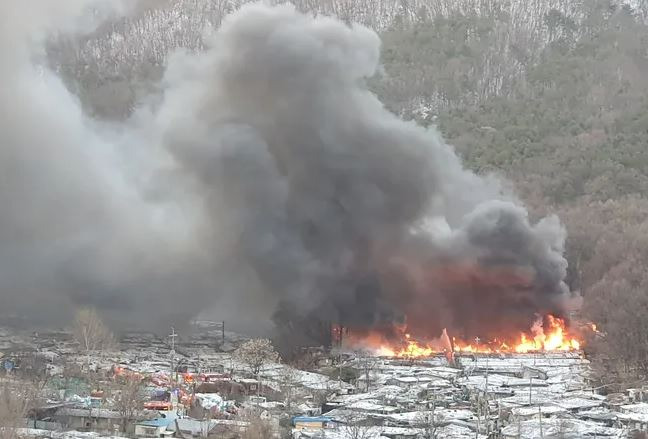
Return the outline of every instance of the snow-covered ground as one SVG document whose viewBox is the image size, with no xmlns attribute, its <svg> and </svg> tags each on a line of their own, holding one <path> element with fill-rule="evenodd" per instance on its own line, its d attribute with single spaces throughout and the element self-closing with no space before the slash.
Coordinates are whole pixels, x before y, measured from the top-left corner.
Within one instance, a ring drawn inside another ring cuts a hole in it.
<svg viewBox="0 0 648 439">
<path fill-rule="evenodd" d="M 635 396 L 610 399 L 595 393 L 588 383 L 589 361 L 577 353 L 459 356 L 451 367 L 443 356 L 413 361 L 399 359 L 350 357 L 341 364 L 332 363 L 333 358 L 324 358 L 322 368 L 309 371 L 296 369 L 281 363 L 268 363 L 262 367 L 258 377 L 266 393 L 265 398 L 250 398 L 243 406 L 254 407 L 277 419 L 290 415 L 321 415 L 330 420 L 325 430 L 327 438 L 345 438 L 350 428 L 362 428 L 366 438 L 413 437 L 434 430 L 437 438 L 475 438 L 498 430 L 503 437 L 549 437 L 553 434 L 577 438 L 626 438 L 630 431 L 648 427 L 648 403 L 643 402 L 642 391 L 634 391 Z M 0 330 L 0 351 L 7 355 L 21 349 L 37 354 L 47 361 L 50 374 L 55 375 L 70 363 L 104 372 L 117 365 L 146 376 L 155 377 L 161 390 L 169 380 L 172 364 L 186 364 L 191 371 L 213 372 L 218 379 L 249 385 L 257 382 L 248 365 L 235 360 L 230 353 L 194 345 L 184 348 L 181 342 L 172 357 L 169 347 L 162 338 L 135 335 L 117 352 L 95 352 L 79 354 L 78 347 L 61 333 L 45 335 L 18 334 L 8 330 Z M 229 396 L 201 392 L 194 399 L 205 409 L 222 411 L 233 403 Z M 60 438 L 101 438 L 98 433 L 45 433 L 34 430 L 20 430 L 25 436 Z M 317 430 L 294 430 L 294 438 L 316 437 Z M 87 395 L 67 396 L 68 403 L 87 404 Z M 332 371 L 352 371 L 350 382 L 341 381 Z M 246 338 L 227 333 L 227 343 L 239 345 Z"/>
</svg>

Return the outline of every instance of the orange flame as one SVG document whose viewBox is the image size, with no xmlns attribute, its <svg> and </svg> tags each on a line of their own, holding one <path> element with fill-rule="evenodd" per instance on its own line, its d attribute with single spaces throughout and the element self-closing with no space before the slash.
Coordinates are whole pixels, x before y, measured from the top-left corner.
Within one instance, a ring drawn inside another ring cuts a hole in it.
<svg viewBox="0 0 648 439">
<path fill-rule="evenodd" d="M 451 349 L 457 353 L 517 353 L 540 352 L 575 351 L 580 350 L 582 342 L 575 336 L 569 333 L 564 320 L 548 314 L 544 320 L 540 319 L 534 323 L 528 333 L 522 333 L 505 341 L 497 339 L 483 342 L 477 338 L 474 343 L 470 343 L 452 338 L 452 344 L 443 340 L 448 338 L 445 331 L 441 338 L 432 342 L 424 343 L 416 341 L 407 333 L 403 333 L 403 342 L 394 344 L 387 342 L 382 336 L 373 333 L 352 341 L 356 345 L 362 344 L 364 347 L 373 349 L 377 355 L 382 356 L 405 358 L 419 358 L 432 356 L 441 353 L 448 353 Z M 591 324 L 592 331 L 596 331 L 596 326 Z"/>
</svg>

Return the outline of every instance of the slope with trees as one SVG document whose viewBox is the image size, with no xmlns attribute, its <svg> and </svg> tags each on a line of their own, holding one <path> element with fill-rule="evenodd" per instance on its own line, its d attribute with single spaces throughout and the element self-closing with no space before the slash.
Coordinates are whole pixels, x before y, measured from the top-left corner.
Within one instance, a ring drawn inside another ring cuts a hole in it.
<svg viewBox="0 0 648 439">
<path fill-rule="evenodd" d="M 622 382 L 645 373 L 648 353 L 635 347 L 642 342 L 645 324 L 636 309 L 643 309 L 646 294 L 645 275 L 648 269 L 648 256 L 644 246 L 648 209 L 648 58 L 648 0 L 493 0 L 294 0 L 298 8 L 363 23 L 379 31 L 383 41 L 384 71 L 368 83 L 393 112 L 439 129 L 448 142 L 456 147 L 469 167 L 480 173 L 497 173 L 511 180 L 533 214 L 556 212 L 568 229 L 569 286 L 584 295 L 585 311 L 611 339 L 627 338 L 614 346 L 599 342 L 592 345 L 604 356 L 624 359 L 611 367 Z M 245 0 L 173 0 L 102 29 L 80 41 L 61 40 L 51 46 L 52 63 L 65 75 L 69 87 L 77 91 L 83 104 L 99 117 L 126 118 L 143 95 L 155 91 L 169 53 L 179 47 L 200 51 L 205 43 L 203 29 L 217 26 L 226 14 L 239 7 Z M 613 304 L 617 306 L 614 313 L 603 313 Z"/>
</svg>

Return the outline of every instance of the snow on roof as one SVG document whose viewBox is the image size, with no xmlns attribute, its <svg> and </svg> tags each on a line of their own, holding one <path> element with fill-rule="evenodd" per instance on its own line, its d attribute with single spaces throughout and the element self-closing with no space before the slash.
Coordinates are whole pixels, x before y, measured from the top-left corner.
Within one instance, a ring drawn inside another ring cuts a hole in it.
<svg viewBox="0 0 648 439">
<path fill-rule="evenodd" d="M 265 368 L 261 374 L 262 378 L 278 381 L 284 381 L 289 377 L 297 384 L 305 388 L 313 390 L 329 390 L 348 389 L 354 387 L 343 381 L 333 380 L 325 375 L 301 370 L 278 364 L 273 364 Z"/>
<path fill-rule="evenodd" d="M 156 427 L 166 427 L 175 421 L 173 419 L 161 418 L 155 418 L 157 419 L 148 420 L 137 422 L 137 425 L 143 426 Z"/>
<path fill-rule="evenodd" d="M 648 414 L 648 403 L 637 403 L 635 404 L 630 404 L 622 405 L 620 408 L 622 412 L 635 413 L 643 413 Z"/>
<path fill-rule="evenodd" d="M 593 409 L 581 411 L 577 412 L 577 416 L 582 419 L 589 419 L 599 421 L 612 421 L 618 419 L 618 413 L 610 411 L 609 409 L 603 408 L 593 408 Z"/>
<path fill-rule="evenodd" d="M 511 396 L 498 399 L 498 400 L 503 407 L 510 407 L 546 405 L 551 404 L 562 398 L 564 394 L 547 391 L 547 388 L 533 388 L 531 391 L 531 399 L 529 396 L 529 388 L 523 390 L 521 389 Z"/>
<path fill-rule="evenodd" d="M 439 378 L 436 378 L 424 384 L 426 388 L 437 388 L 437 389 L 453 387 L 451 382 L 447 380 Z"/>
<path fill-rule="evenodd" d="M 644 413 L 638 413 L 630 412 L 626 413 L 618 413 L 616 418 L 622 421 L 635 422 L 644 423 L 648 423 L 648 414 Z"/>
<path fill-rule="evenodd" d="M 485 439 L 487 436 L 479 434 L 481 435 L 476 436 L 475 431 L 465 426 L 451 424 L 443 427 L 438 427 L 436 431 L 438 438 L 466 439 L 475 439 L 476 437 L 479 439 Z"/>
<path fill-rule="evenodd" d="M 334 409 L 325 413 L 325 416 L 330 418 L 336 421 L 342 421 L 351 417 L 356 418 L 360 417 L 362 420 L 367 418 L 366 414 L 355 412 L 346 408 L 337 408 L 339 409 Z"/>
<path fill-rule="evenodd" d="M 365 439 L 383 439 L 396 437 L 403 438 L 415 438 L 424 433 L 422 429 L 411 428 L 393 427 L 374 426 L 365 428 L 360 432 L 353 432 L 352 434 L 344 428 L 336 429 L 327 429 L 325 435 L 326 439 L 348 439 L 351 435 Z M 436 433 L 438 433 L 437 437 L 441 438 L 464 439 L 486 439 L 486 435 L 480 435 L 476 436 L 474 431 L 466 427 L 453 425 L 438 427 Z M 301 437 L 306 438 L 321 438 L 321 432 L 315 432 L 301 431 Z"/>
<path fill-rule="evenodd" d="M 292 419 L 293 423 L 296 422 L 330 422 L 332 419 L 328 417 L 324 416 L 313 417 L 305 416 L 297 416 Z"/>
<path fill-rule="evenodd" d="M 531 384 L 532 387 L 547 387 L 547 381 L 536 379 L 525 379 L 513 377 L 507 375 L 489 374 L 487 378 L 483 375 L 475 375 L 463 378 L 459 378 L 456 382 L 460 385 L 464 385 L 475 388 L 484 389 L 486 384 L 486 380 L 488 380 L 489 389 L 497 387 L 527 387 Z"/>
<path fill-rule="evenodd" d="M 348 409 L 367 412 L 388 412 L 390 413 L 398 411 L 398 408 L 391 406 L 381 404 L 376 400 L 364 400 L 362 401 L 358 401 L 348 405 L 347 406 Z"/>
<path fill-rule="evenodd" d="M 433 367 L 420 367 L 412 366 L 386 364 L 378 367 L 381 373 L 392 376 L 406 377 L 415 376 L 427 376 L 445 379 L 450 379 L 457 376 L 461 373 L 460 369 L 439 366 Z"/>
<path fill-rule="evenodd" d="M 385 415 L 385 419 L 396 423 L 409 424 L 415 424 L 421 421 L 427 417 L 433 416 L 434 412 L 430 411 L 412 411 L 410 412 L 396 413 Z"/>
<path fill-rule="evenodd" d="M 256 405 L 261 408 L 269 410 L 281 408 L 285 408 L 285 403 L 277 401 L 266 401 L 268 402 L 257 403 Z"/>
<path fill-rule="evenodd" d="M 464 409 L 437 408 L 433 412 L 432 410 L 414 411 L 399 413 L 394 413 L 383 416 L 385 417 L 383 418 L 396 423 L 406 423 L 412 425 L 422 422 L 425 422 L 426 418 L 433 419 L 438 423 L 445 423 L 454 420 L 470 420 L 474 418 L 474 414 L 470 410 Z"/>
<path fill-rule="evenodd" d="M 448 408 L 444 409 L 436 409 L 435 416 L 439 422 L 447 422 L 457 420 L 462 420 L 466 421 L 474 418 L 474 414 L 472 411 L 465 409 L 455 409 Z"/>
<path fill-rule="evenodd" d="M 438 367 L 433 367 L 428 370 L 431 375 L 441 377 L 445 377 L 450 378 L 458 375 L 462 372 L 460 369 L 441 366 L 436 366 Z"/>
<path fill-rule="evenodd" d="M 589 366 L 589 361 L 582 358 L 576 353 L 561 353 L 551 354 L 547 353 L 543 354 L 516 354 L 515 355 L 498 357 L 494 356 L 458 356 L 456 361 L 466 369 L 479 369 L 483 370 L 488 369 L 494 372 L 515 374 L 522 373 L 525 367 L 529 367 L 546 372 L 558 368 L 573 368 L 574 370 L 585 369 Z"/>
<path fill-rule="evenodd" d="M 393 436 L 404 437 L 418 437 L 421 432 L 421 429 L 412 428 L 396 427 L 387 427 L 381 426 L 383 427 L 376 427 L 377 430 L 379 430 L 381 435 L 384 435 L 389 437 Z"/>
<path fill-rule="evenodd" d="M 332 402 L 345 404 L 349 404 L 358 401 L 370 399 L 394 399 L 398 396 L 404 393 L 404 391 L 401 387 L 394 385 L 385 385 L 369 392 L 363 393 L 344 395 L 340 395 L 334 398 Z"/>
<path fill-rule="evenodd" d="M 579 391 L 575 391 L 569 392 L 567 396 L 566 394 L 565 396 L 574 397 L 579 397 L 589 399 L 598 400 L 603 402 L 606 401 L 607 397 L 603 395 L 597 394 L 592 390 L 586 391 L 588 390 L 581 390 Z"/>
<path fill-rule="evenodd" d="M 390 379 L 394 380 L 398 381 L 398 382 L 407 384 L 410 383 L 428 383 L 434 380 L 432 379 L 434 378 L 423 376 L 405 376 L 401 377 L 397 376 Z M 438 380 L 443 382 L 444 384 L 449 385 L 448 381 L 442 380 Z"/>
<path fill-rule="evenodd" d="M 181 431 L 188 431 L 195 435 L 200 434 L 205 431 L 210 431 L 219 425 L 224 425 L 238 427 L 244 427 L 249 425 L 247 422 L 241 421 L 222 419 L 204 420 L 199 420 L 188 418 L 179 418 L 176 420 L 178 426 Z M 175 422 L 166 427 L 172 431 L 176 431 L 176 424 Z"/>
<path fill-rule="evenodd" d="M 596 399 L 592 399 L 579 397 L 570 397 L 566 398 L 562 398 L 555 402 L 555 404 L 568 410 L 591 408 L 597 407 L 602 405 L 602 401 Z"/>
<path fill-rule="evenodd" d="M 107 409 L 93 408 L 85 409 L 64 407 L 56 411 L 56 416 L 86 417 L 97 418 L 118 419 L 122 416 L 116 411 Z"/>
<path fill-rule="evenodd" d="M 555 405 L 544 405 L 540 406 L 519 407 L 511 409 L 511 413 L 515 415 L 524 417 L 538 415 L 540 412 L 544 415 L 562 413 L 567 412 L 566 408 Z"/>
<path fill-rule="evenodd" d="M 230 404 L 222 398 L 219 394 L 207 393 L 195 393 L 195 398 L 199 401 L 201 406 L 205 409 L 209 410 L 215 407 L 221 410 Z"/>
<path fill-rule="evenodd" d="M 101 439 L 105 438 L 116 439 L 128 439 L 120 436 L 104 436 L 95 432 L 85 432 L 73 431 L 61 432 L 27 428 L 16 429 L 16 432 L 19 437 L 46 438 L 57 439 L 82 439 L 86 438 L 91 439 Z"/>
<path fill-rule="evenodd" d="M 587 437 L 596 437 L 600 438 L 604 437 L 617 438 L 625 437 L 621 429 L 602 426 L 598 423 L 572 419 L 551 418 L 542 420 L 536 419 L 510 424 L 502 429 L 502 437 L 508 438 L 540 439 L 550 437 L 561 437 L 567 439 L 581 439 Z"/>
</svg>

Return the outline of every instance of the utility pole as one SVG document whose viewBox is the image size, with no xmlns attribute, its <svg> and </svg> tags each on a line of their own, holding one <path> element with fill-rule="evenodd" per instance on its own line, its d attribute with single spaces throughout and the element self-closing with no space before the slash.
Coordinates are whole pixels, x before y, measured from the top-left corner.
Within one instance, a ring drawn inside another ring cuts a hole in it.
<svg viewBox="0 0 648 439">
<path fill-rule="evenodd" d="M 363 354 L 363 359 L 365 375 L 365 385 L 366 387 L 364 391 L 369 392 L 370 385 L 369 366 L 368 354 L 364 353 Z"/>
<path fill-rule="evenodd" d="M 175 353 L 175 338 L 179 336 L 178 335 L 175 331 L 174 327 L 171 327 L 171 335 L 170 333 L 168 337 L 171 339 L 171 353 Z"/>
<path fill-rule="evenodd" d="M 485 387 L 485 392 L 484 397 L 485 395 L 486 417 L 486 421 L 487 435 L 491 434 L 490 433 L 490 423 L 489 414 L 490 416 L 489 396 L 488 392 L 489 392 L 488 382 L 489 374 L 489 353 L 486 353 L 486 364 Z"/>
<path fill-rule="evenodd" d="M 477 414 L 477 421 L 475 435 L 475 439 L 479 439 L 480 427 L 480 422 L 481 408 L 479 390 L 477 393 L 477 399 L 476 403 L 477 407 L 476 406 Z"/>
<path fill-rule="evenodd" d="M 533 376 L 534 375 L 530 374 L 529 383 L 529 406 L 531 406 L 532 402 L 532 382 Z"/>
<path fill-rule="evenodd" d="M 342 355 L 341 350 L 338 355 L 338 390 L 341 394 L 342 384 L 342 377 L 341 379 L 342 371 Z"/>
<path fill-rule="evenodd" d="M 484 401 L 486 411 L 485 415 L 486 429 L 487 434 L 491 433 L 490 432 L 490 424 L 489 419 L 490 409 L 488 401 L 488 394 L 489 390 L 488 386 L 489 370 L 489 355 L 486 351 L 485 356 L 486 363 L 485 366 L 485 379 L 484 394 L 484 398 L 483 403 Z M 476 348 L 479 349 L 479 345 L 481 340 L 479 337 L 475 337 Z"/>
<path fill-rule="evenodd" d="M 486 396 L 488 392 L 488 381 L 489 367 L 488 362 L 489 358 L 488 353 L 485 353 L 486 357 L 485 374 L 485 386 L 484 391 Z M 479 337 L 475 337 L 476 348 L 478 348 L 479 344 L 481 340 Z"/>
<path fill-rule="evenodd" d="M 175 331 L 174 327 L 171 327 L 171 334 L 167 335 L 170 339 L 171 347 L 170 353 L 171 363 L 171 377 L 172 383 L 174 380 L 174 375 L 175 377 L 175 381 L 177 381 L 177 375 L 175 371 L 175 338 L 179 336 L 178 335 Z"/>
<path fill-rule="evenodd" d="M 475 433 L 475 439 L 479 438 L 480 429 L 481 431 L 480 424 L 481 412 L 482 404 L 482 400 L 480 396 L 479 390 L 477 390 L 477 427 Z M 481 341 L 479 337 L 475 337 L 474 342 L 475 340 L 475 347 L 478 352 L 479 346 L 480 341 Z M 488 394 L 487 393 L 487 387 L 488 383 L 487 378 L 487 370 L 486 373 L 486 378 L 484 390 L 484 395 Z"/>
</svg>

